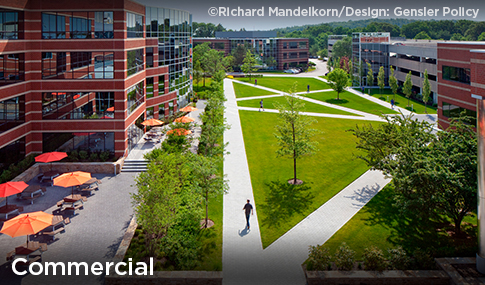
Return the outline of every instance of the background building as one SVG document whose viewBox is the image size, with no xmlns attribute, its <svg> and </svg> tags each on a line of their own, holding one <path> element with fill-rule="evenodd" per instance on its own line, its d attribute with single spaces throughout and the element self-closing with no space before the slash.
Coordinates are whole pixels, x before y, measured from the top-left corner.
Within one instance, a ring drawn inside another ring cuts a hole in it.
<svg viewBox="0 0 485 285">
<path fill-rule="evenodd" d="M 126 155 L 143 134 L 143 127 L 139 123 L 147 117 L 163 118 L 170 115 L 186 102 L 192 90 L 191 79 L 191 16 L 188 12 L 170 9 L 146 7 L 130 0 L 86 1 L 21 0 L 13 1 L 1 0 L 0 27 L 0 170 L 28 154 L 57 150 L 65 151 L 82 150 L 93 152 L 108 151 L 118 156 Z"/>
<path fill-rule="evenodd" d="M 308 64 L 308 39 L 304 38 L 277 38 L 277 31 L 241 31 L 237 32 L 216 32 L 215 38 L 193 38 L 194 45 L 210 42 L 210 47 L 219 51 L 223 51 L 225 56 L 229 55 L 239 45 L 244 45 L 252 50 L 256 56 L 259 66 L 263 69 L 275 69 L 282 70 Z"/>
</svg>

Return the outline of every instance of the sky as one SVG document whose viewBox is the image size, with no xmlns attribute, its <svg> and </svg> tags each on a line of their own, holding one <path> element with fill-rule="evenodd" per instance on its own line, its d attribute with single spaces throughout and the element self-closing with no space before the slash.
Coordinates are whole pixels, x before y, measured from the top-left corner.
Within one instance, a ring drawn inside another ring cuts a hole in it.
<svg viewBox="0 0 485 285">
<path fill-rule="evenodd" d="M 440 1 L 418 0 L 403 0 L 399 1 L 381 0 L 373 1 L 351 0 L 332 1 L 326 0 L 281 0 L 277 1 L 257 0 L 234 1 L 228 0 L 186 0 L 176 1 L 154 0 L 135 0 L 149 6 L 182 9 L 190 12 L 193 16 L 193 21 L 220 24 L 229 29 L 264 30 L 309 24 L 317 24 L 326 22 L 369 19 L 380 12 L 377 18 L 400 18 L 425 20 L 434 19 L 438 20 L 443 19 L 457 20 L 466 19 L 480 21 L 485 21 L 485 1 L 478 0 L 444 0 Z M 405 15 L 406 9 L 411 13 L 413 9 L 423 14 L 417 16 Z M 293 16 L 286 12 L 279 14 L 280 9 L 291 9 Z M 295 15 L 299 9 L 300 15 Z M 311 15 L 304 15 L 305 11 Z M 256 9 L 253 13 L 252 9 Z"/>
</svg>

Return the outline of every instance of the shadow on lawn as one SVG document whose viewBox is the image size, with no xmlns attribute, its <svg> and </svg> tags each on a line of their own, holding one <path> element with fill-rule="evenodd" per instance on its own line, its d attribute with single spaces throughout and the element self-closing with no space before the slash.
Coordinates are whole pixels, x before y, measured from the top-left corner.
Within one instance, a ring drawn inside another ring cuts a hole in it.
<svg viewBox="0 0 485 285">
<path fill-rule="evenodd" d="M 365 210 L 369 214 L 365 224 L 372 225 L 378 224 L 383 227 L 390 229 L 390 234 L 387 238 L 388 242 L 396 246 L 402 246 L 404 250 L 409 253 L 413 253 L 417 250 L 423 250 L 429 252 L 433 257 L 456 256 L 474 256 L 477 249 L 476 236 L 476 228 L 466 225 L 462 227 L 467 237 L 455 238 L 448 233 L 454 227 L 442 216 L 437 219 L 431 219 L 421 214 L 427 211 L 425 209 L 403 212 L 394 206 L 394 191 L 382 191 L 366 205 Z"/>
<path fill-rule="evenodd" d="M 286 182 L 274 181 L 266 184 L 269 189 L 269 191 L 264 204 L 260 206 L 267 216 L 261 221 L 265 226 L 272 227 L 277 227 L 295 214 L 302 214 L 311 204 L 314 196 L 310 193 L 306 193 L 312 188 L 306 183 L 299 185 L 292 185 Z"/>
</svg>

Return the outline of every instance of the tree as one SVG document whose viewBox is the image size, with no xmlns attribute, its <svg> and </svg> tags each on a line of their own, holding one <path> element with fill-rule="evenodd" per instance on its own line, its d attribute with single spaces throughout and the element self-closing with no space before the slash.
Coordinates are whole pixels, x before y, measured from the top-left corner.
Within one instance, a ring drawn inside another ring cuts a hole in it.
<svg viewBox="0 0 485 285">
<path fill-rule="evenodd" d="M 409 99 L 411 95 L 413 90 L 412 89 L 413 84 L 412 82 L 411 75 L 411 71 L 409 71 L 409 72 L 406 76 L 405 81 L 403 85 L 403 92 L 408 100 L 408 102 L 407 106 L 409 107 Z"/>
<path fill-rule="evenodd" d="M 328 52 L 327 48 L 325 48 L 323 49 L 319 51 L 318 52 L 318 56 L 321 57 L 319 58 L 323 60 L 323 58 L 328 56 Z"/>
<path fill-rule="evenodd" d="M 392 66 L 390 68 L 390 73 L 391 73 L 389 77 L 389 84 L 394 95 L 393 99 L 395 100 L 395 96 L 397 92 L 398 88 L 398 85 L 397 80 L 394 74 L 394 70 Z"/>
<path fill-rule="evenodd" d="M 352 54 L 351 55 L 352 47 L 352 41 L 351 37 L 344 37 L 343 39 L 336 41 L 334 45 L 332 47 L 332 57 L 338 58 L 343 57 L 351 58 Z"/>
<path fill-rule="evenodd" d="M 252 73 L 256 72 L 258 69 L 259 68 L 255 67 L 256 63 L 256 59 L 254 55 L 252 54 L 250 50 L 247 50 L 246 52 L 246 56 L 243 61 L 244 62 L 242 66 L 241 67 L 242 71 L 247 75 L 249 75 L 249 81 L 251 81 L 251 77 Z"/>
<path fill-rule="evenodd" d="M 206 55 L 209 51 L 211 49 L 209 45 L 210 45 L 210 42 L 205 42 L 205 43 L 195 46 L 193 52 L 193 58 L 194 62 L 199 61 L 200 63 L 200 71 L 202 74 L 204 82 L 203 86 L 205 87 L 205 79 L 207 68 L 208 62 L 207 64 L 207 59 Z"/>
<path fill-rule="evenodd" d="M 218 51 L 214 49 L 209 49 L 204 55 L 202 58 L 202 65 L 205 66 L 205 70 L 211 78 L 217 71 L 224 70 L 223 61 L 223 53 L 222 51 Z"/>
<path fill-rule="evenodd" d="M 382 94 L 382 89 L 384 89 L 385 85 L 385 78 L 384 67 L 382 66 L 380 66 L 377 78 L 378 82 L 378 85 L 380 89 L 380 94 Z"/>
<path fill-rule="evenodd" d="M 199 196 L 193 192 L 191 173 L 190 167 L 187 163 L 191 154 L 171 153 L 166 153 L 160 150 L 146 157 L 149 161 L 147 172 L 142 172 L 136 179 L 136 183 L 138 190 L 132 196 L 135 213 L 138 222 L 142 227 L 145 234 L 145 242 L 150 256 L 156 256 L 162 252 L 176 260 L 178 252 L 168 247 L 162 245 L 172 238 L 173 233 L 171 229 L 182 223 L 187 224 L 190 220 L 193 229 L 194 223 L 197 231 L 200 221 L 200 207 Z M 191 234 L 187 234 L 183 237 L 188 241 L 192 241 L 192 252 L 198 248 L 197 235 Z M 192 263 L 179 264 L 181 268 L 191 267 Z M 191 229 L 188 227 L 184 230 L 189 233 Z"/>
<path fill-rule="evenodd" d="M 240 44 L 237 47 L 231 51 L 231 54 L 234 58 L 234 66 L 238 68 L 242 65 L 246 54 L 248 49 L 249 49 L 246 45 Z"/>
<path fill-rule="evenodd" d="M 415 39 L 424 39 L 431 40 L 431 37 L 424 31 L 422 31 L 418 33 L 414 38 Z"/>
<path fill-rule="evenodd" d="M 431 91 L 431 86 L 428 77 L 428 73 L 426 68 L 424 74 L 423 86 L 422 99 L 425 105 L 425 113 L 427 113 L 427 108 L 426 110 L 427 104 L 428 100 L 429 102 L 430 96 L 429 98 Z"/>
<path fill-rule="evenodd" d="M 364 151 L 364 155 L 358 156 L 374 169 L 380 170 L 392 178 L 395 186 L 395 206 L 410 215 L 416 215 L 424 219 L 440 219 L 443 213 L 454 221 L 455 233 L 459 235 L 461 231 L 460 225 L 464 217 L 476 208 L 477 196 L 477 143 L 476 136 L 471 126 L 465 123 L 465 117 L 451 122 L 450 128 L 434 135 L 430 123 L 416 121 L 410 116 L 396 116 L 392 118 L 386 117 L 387 123 L 375 128 L 371 126 L 353 129 L 353 133 L 358 139 L 357 148 Z"/>
<path fill-rule="evenodd" d="M 374 85 L 374 76 L 372 68 L 370 63 L 368 61 L 367 63 L 368 70 L 367 75 L 367 84 L 369 87 Z M 369 92 L 370 94 L 370 89 Z"/>
<path fill-rule="evenodd" d="M 485 41 L 485 32 L 482 32 L 478 37 L 478 41 Z"/>
<path fill-rule="evenodd" d="M 310 128 L 310 125 L 316 121 L 312 118 L 301 114 L 304 105 L 303 101 L 295 96 L 296 82 L 289 91 L 289 95 L 284 95 L 286 103 L 280 104 L 275 104 L 275 106 L 279 112 L 279 123 L 276 127 L 276 133 L 274 134 L 277 140 L 278 147 L 277 154 L 278 157 L 290 157 L 293 161 L 293 178 L 291 184 L 299 184 L 297 180 L 297 160 L 304 156 L 313 154 L 316 150 L 317 142 L 311 140 L 312 136 L 316 133 L 315 129 Z"/>
<path fill-rule="evenodd" d="M 198 86 L 202 76 L 203 76 L 203 74 L 201 66 L 200 60 L 196 60 L 194 66 L 193 70 L 194 78 L 194 83 Z"/>
<path fill-rule="evenodd" d="M 199 193 L 202 197 L 205 205 L 205 220 L 204 227 L 207 228 L 208 224 L 209 215 L 208 210 L 209 203 L 209 199 L 217 196 L 226 193 L 228 188 L 227 181 L 224 181 L 223 177 L 220 177 L 217 173 L 217 166 L 215 162 L 216 159 L 222 159 L 220 158 L 215 158 L 207 157 L 200 155 L 195 155 L 190 163 L 193 173 L 192 173 L 194 180 L 193 186 L 195 192 Z"/>
<path fill-rule="evenodd" d="M 348 82 L 348 78 L 347 73 L 343 70 L 339 68 L 337 68 L 328 74 L 328 83 L 332 89 L 336 92 L 337 92 L 337 100 L 340 100 L 338 95 L 344 91 L 346 87 Z"/>
<path fill-rule="evenodd" d="M 231 72 L 233 71 L 233 67 L 235 64 L 235 58 L 231 55 L 227 55 L 229 56 L 224 57 L 222 62 L 225 70 L 229 72 Z"/>
</svg>

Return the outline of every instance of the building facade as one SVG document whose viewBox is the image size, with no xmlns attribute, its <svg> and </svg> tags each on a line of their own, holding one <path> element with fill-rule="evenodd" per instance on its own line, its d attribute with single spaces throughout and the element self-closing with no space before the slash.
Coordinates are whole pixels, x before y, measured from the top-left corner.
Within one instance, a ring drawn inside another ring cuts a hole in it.
<svg viewBox="0 0 485 285">
<path fill-rule="evenodd" d="M 245 46 L 251 50 L 256 57 L 259 68 L 271 70 L 277 69 L 282 70 L 308 64 L 308 51 L 309 47 L 308 43 L 308 39 L 302 38 L 277 38 L 276 31 L 240 31 L 238 32 L 216 32 L 215 38 L 193 38 L 194 46 L 210 41 L 210 47 L 223 52 L 225 56 L 230 55 L 232 51 L 240 45 Z"/>
<path fill-rule="evenodd" d="M 0 25 L 0 170 L 29 154 L 57 150 L 61 151 L 84 150 L 91 152 L 107 151 L 119 157 L 127 154 L 144 133 L 141 122 L 148 117 L 164 118 L 176 112 L 179 106 L 185 104 L 192 90 L 191 79 L 191 15 L 187 12 L 173 9 L 146 7 L 136 2 L 125 0 L 96 1 L 92 0 L 75 1 L 26 0 L 14 1 L 1 0 Z"/>
</svg>

